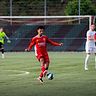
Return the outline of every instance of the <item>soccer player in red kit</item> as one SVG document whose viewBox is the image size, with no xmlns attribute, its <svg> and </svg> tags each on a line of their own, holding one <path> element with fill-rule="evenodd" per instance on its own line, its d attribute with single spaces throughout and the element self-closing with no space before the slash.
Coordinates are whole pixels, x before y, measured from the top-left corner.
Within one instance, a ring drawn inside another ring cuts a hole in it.
<svg viewBox="0 0 96 96">
<path fill-rule="evenodd" d="M 42 83 L 43 83 L 43 79 L 41 78 L 45 77 L 48 71 L 47 72 L 49 65 L 50 62 L 49 57 L 47 52 L 47 48 L 45 47 L 47 47 L 47 43 L 49 43 L 55 46 L 60 46 L 64 44 L 62 43 L 58 43 L 51 40 L 46 36 L 44 34 L 43 36 L 44 28 L 43 26 L 39 26 L 37 29 L 37 33 L 39 33 L 34 37 L 33 37 L 27 49 L 24 50 L 28 51 L 31 50 L 34 45 L 35 47 L 35 54 L 41 65 L 41 71 L 40 75 L 37 79 Z"/>
</svg>

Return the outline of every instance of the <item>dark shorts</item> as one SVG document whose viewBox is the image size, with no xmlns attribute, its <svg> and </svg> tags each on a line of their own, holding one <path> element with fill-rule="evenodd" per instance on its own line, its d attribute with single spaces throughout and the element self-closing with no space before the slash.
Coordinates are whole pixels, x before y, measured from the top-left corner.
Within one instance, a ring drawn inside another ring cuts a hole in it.
<svg viewBox="0 0 96 96">
<path fill-rule="evenodd" d="M 3 49 L 3 45 L 0 41 L 0 49 Z"/>
</svg>

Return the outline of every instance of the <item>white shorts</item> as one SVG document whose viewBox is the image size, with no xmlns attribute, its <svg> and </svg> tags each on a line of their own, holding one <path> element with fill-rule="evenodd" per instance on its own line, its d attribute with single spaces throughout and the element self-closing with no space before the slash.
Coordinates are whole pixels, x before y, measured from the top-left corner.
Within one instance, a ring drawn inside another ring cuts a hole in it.
<svg viewBox="0 0 96 96">
<path fill-rule="evenodd" d="M 86 43 L 86 48 L 85 46 L 86 53 L 96 53 L 96 49 L 95 42 L 91 41 L 87 42 Z"/>
<path fill-rule="evenodd" d="M 85 50 L 86 48 L 86 53 L 96 53 L 96 49 L 95 45 L 91 46 L 88 46 L 86 43 L 86 47 Z"/>
<path fill-rule="evenodd" d="M 86 47 L 86 53 L 96 53 L 96 47 Z"/>
</svg>

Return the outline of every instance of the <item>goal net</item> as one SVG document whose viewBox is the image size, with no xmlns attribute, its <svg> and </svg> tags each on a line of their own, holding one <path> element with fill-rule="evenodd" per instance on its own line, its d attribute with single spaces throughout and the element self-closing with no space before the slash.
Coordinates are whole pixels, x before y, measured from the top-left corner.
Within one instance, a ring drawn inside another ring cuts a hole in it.
<svg viewBox="0 0 96 96">
<path fill-rule="evenodd" d="M 0 16 L 0 26 L 4 27 L 4 30 L 6 33 L 10 38 L 12 42 L 9 44 L 5 43 L 5 47 L 6 51 L 24 51 L 24 50 L 28 45 L 32 37 L 33 37 L 37 34 L 36 32 L 36 28 L 39 26 L 45 26 L 45 30 L 44 34 L 48 36 L 51 39 L 55 41 L 64 43 L 64 46 L 60 47 L 56 47 L 49 45 L 48 46 L 48 50 L 53 51 L 82 51 L 84 50 L 84 46 L 86 37 L 85 36 L 86 32 L 89 28 L 90 24 L 92 24 L 94 20 L 93 20 L 92 16 Z"/>
</svg>

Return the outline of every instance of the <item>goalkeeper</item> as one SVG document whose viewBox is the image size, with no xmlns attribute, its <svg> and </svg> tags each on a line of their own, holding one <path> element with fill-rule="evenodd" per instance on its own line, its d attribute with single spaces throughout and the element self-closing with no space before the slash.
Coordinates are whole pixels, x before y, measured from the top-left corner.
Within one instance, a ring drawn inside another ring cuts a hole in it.
<svg viewBox="0 0 96 96">
<path fill-rule="evenodd" d="M 3 30 L 2 26 L 1 28 L 0 26 L 0 50 L 2 53 L 2 58 L 4 58 L 4 39 L 6 38 L 7 39 L 7 43 L 10 43 L 11 42 L 8 37 Z"/>
</svg>

